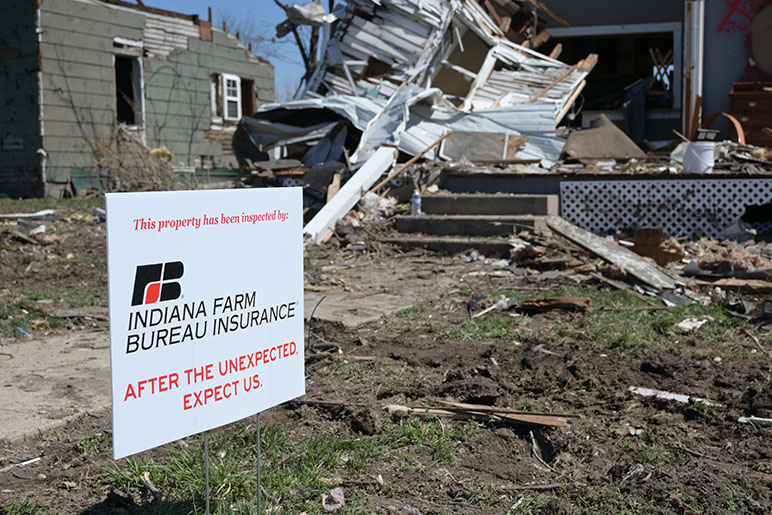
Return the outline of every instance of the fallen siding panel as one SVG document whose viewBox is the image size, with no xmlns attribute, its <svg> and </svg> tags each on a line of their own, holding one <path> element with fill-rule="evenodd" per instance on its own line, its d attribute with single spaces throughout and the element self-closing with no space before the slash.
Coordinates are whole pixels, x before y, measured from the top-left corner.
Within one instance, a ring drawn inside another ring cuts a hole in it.
<svg viewBox="0 0 772 515">
<path fill-rule="evenodd" d="M 395 162 L 397 155 L 396 149 L 389 147 L 380 147 L 346 183 L 341 189 L 314 217 L 304 228 L 304 233 L 309 235 L 314 242 L 320 242 L 334 225 L 340 219 L 360 200 L 362 191 L 366 191 L 375 184 L 379 177 L 389 169 Z"/>
</svg>

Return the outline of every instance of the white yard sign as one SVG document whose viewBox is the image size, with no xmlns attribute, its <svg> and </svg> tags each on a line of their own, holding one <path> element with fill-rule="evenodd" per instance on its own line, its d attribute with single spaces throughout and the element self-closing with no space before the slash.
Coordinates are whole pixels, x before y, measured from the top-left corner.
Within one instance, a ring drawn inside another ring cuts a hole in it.
<svg viewBox="0 0 772 515">
<path fill-rule="evenodd" d="M 114 454 L 116 459 L 241 419 L 304 394 L 302 196 L 300 188 L 107 194 L 109 300 Z"/>
</svg>

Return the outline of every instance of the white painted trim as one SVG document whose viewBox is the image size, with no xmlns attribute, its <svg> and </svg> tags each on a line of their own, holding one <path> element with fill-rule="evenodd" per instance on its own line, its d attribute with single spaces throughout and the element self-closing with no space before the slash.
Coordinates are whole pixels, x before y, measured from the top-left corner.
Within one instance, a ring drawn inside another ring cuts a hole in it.
<svg viewBox="0 0 772 515">
<path fill-rule="evenodd" d="M 240 78 L 236 75 L 221 73 L 222 84 L 223 120 L 236 121 L 241 120 L 242 114 L 242 103 Z M 230 117 L 228 114 L 228 100 L 236 100 L 237 104 L 237 117 Z M 228 95 L 227 81 L 231 80 L 236 82 L 237 96 Z"/>
<path fill-rule="evenodd" d="M 137 69 L 139 72 L 139 78 L 135 80 L 133 86 L 139 86 L 139 93 L 135 92 L 135 95 L 140 103 L 141 111 L 141 123 L 136 125 L 144 130 L 146 127 L 146 109 L 144 75 L 144 61 L 142 57 L 136 57 Z M 145 136 L 143 133 L 143 140 Z"/>
<path fill-rule="evenodd" d="M 685 4 L 684 13 L 685 27 L 684 40 L 688 54 L 684 56 L 684 69 L 682 74 L 685 78 L 688 73 L 691 77 L 689 96 L 693 105 L 696 98 L 703 95 L 704 51 L 705 19 L 705 0 L 688 0 Z M 687 92 L 685 88 L 682 94 L 683 101 L 682 106 L 686 104 Z M 683 117 L 682 126 L 684 132 L 689 121 Z"/>
<path fill-rule="evenodd" d="M 114 37 L 113 40 L 114 45 L 115 43 L 130 47 L 144 48 L 144 43 L 140 40 L 134 40 L 126 38 L 120 37 Z"/>
<path fill-rule="evenodd" d="M 674 67 L 673 76 L 673 106 L 676 110 L 681 108 L 682 102 L 683 50 L 682 34 L 683 30 L 681 22 L 667 22 L 663 23 L 652 23 L 617 25 L 609 25 L 587 26 L 565 28 L 561 27 L 548 29 L 553 38 L 562 38 L 606 35 L 629 34 L 640 34 L 670 32 L 673 36 L 673 63 Z"/>
</svg>

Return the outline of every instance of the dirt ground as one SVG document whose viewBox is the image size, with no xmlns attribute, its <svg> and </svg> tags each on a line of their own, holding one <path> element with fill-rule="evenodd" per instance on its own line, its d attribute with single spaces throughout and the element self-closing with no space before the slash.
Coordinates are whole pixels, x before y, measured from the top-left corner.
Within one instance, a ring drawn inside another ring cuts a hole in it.
<svg viewBox="0 0 772 515">
<path fill-rule="evenodd" d="M 772 336 L 761 326 L 727 314 L 720 305 L 671 308 L 638 299 L 573 271 L 515 273 L 498 261 L 418 252 L 401 253 L 366 235 L 366 245 L 347 249 L 334 243 L 306 249 L 306 292 L 318 295 L 345 293 L 355 300 L 377 302 L 379 295 L 402 298 L 402 308 L 358 325 L 313 317 L 307 324 L 307 396 L 264 413 L 265 427 L 280 427 L 296 441 L 318 438 L 371 445 L 365 459 L 355 467 L 345 463 L 363 454 L 355 447 L 335 462 L 320 464 L 310 488 L 283 491 L 271 477 L 295 458 L 265 455 L 266 502 L 273 513 L 324 512 L 319 494 L 341 486 L 347 500 L 338 513 L 772 513 L 772 428 L 737 423 L 741 415 L 772 416 Z M 0 360 L 10 347 L 18 354 L 29 339 L 101 334 L 107 342 L 104 222 L 93 216 L 93 203 L 56 204 L 57 214 L 46 221 L 49 242 L 22 242 L 8 225 L 0 235 L 0 315 Z M 131 471 L 137 463 L 164 463 L 174 448 L 198 445 L 195 438 L 142 454 L 137 461 L 111 459 L 109 410 L 99 410 L 71 419 L 58 427 L 1 443 L 0 468 L 40 456 L 37 462 L 0 473 L 0 513 L 188 513 L 202 510 L 196 500 L 158 510 L 148 491 L 122 483 L 114 471 Z M 491 421 L 389 416 L 383 406 L 443 407 L 443 400 L 570 415 L 567 426 L 551 428 Z M 500 294 L 523 299 L 567 294 L 591 298 L 593 311 L 563 311 L 529 315 L 500 310 L 473 320 L 469 316 L 494 303 Z M 631 394 L 630 386 L 654 388 L 714 401 L 683 403 Z M 674 326 L 686 317 L 712 317 L 699 329 L 685 333 Z M 178 478 L 158 485 L 164 494 L 182 481 Z M 4 212 L 30 208 L 9 203 L 0 205 Z M 221 431 L 244 431 L 250 420 Z M 13 366 L 5 359 L 2 383 Z"/>
</svg>

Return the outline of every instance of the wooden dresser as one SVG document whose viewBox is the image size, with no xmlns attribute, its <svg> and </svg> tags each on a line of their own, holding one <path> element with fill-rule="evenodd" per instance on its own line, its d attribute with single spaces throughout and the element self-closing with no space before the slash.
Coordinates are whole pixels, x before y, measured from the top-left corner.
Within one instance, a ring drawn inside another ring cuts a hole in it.
<svg viewBox="0 0 772 515">
<path fill-rule="evenodd" d="M 772 127 L 772 82 L 735 82 L 732 86 L 729 97 L 732 113 L 741 123 L 745 132 L 745 139 L 746 143 L 763 147 L 772 147 L 772 138 L 760 131 L 765 127 Z"/>
<path fill-rule="evenodd" d="M 772 146 L 772 139 L 761 131 L 765 127 L 772 127 L 772 82 L 735 82 L 729 94 L 731 109 L 731 113 L 739 120 L 744 129 L 746 142 L 753 145 L 768 147 Z"/>
</svg>

